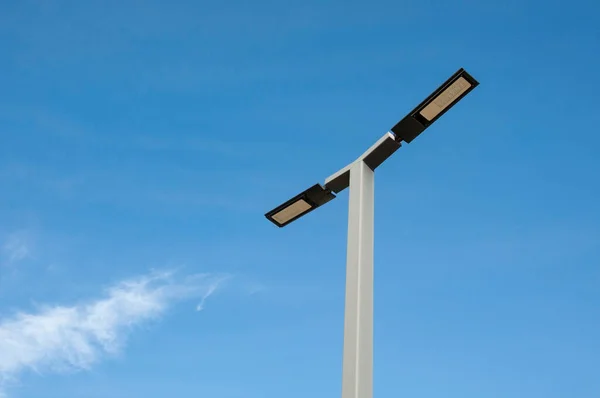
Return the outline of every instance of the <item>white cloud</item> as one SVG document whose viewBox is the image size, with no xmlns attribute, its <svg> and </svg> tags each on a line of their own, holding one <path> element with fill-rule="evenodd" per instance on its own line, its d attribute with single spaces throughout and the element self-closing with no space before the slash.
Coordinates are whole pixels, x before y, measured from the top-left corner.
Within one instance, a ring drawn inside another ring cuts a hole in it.
<svg viewBox="0 0 600 398">
<path fill-rule="evenodd" d="M 45 306 L 32 313 L 20 312 L 9 318 L 0 319 L 0 397 L 9 382 L 16 380 L 20 373 L 30 370 L 36 372 L 57 372 L 86 370 L 106 356 L 118 353 L 123 346 L 127 336 L 132 328 L 144 322 L 160 317 L 170 305 L 179 300 L 196 297 L 200 297 L 203 301 L 216 290 L 219 284 L 224 279 L 205 274 L 177 278 L 171 273 L 162 273 L 143 276 L 138 278 L 121 282 L 109 288 L 103 298 L 70 306 Z"/>
<path fill-rule="evenodd" d="M 25 259 L 31 256 L 31 245 L 29 241 L 24 233 L 13 233 L 8 236 L 5 242 L 1 245 L 0 252 L 4 260 L 3 262 L 7 264 L 13 264 L 20 261 Z"/>
</svg>

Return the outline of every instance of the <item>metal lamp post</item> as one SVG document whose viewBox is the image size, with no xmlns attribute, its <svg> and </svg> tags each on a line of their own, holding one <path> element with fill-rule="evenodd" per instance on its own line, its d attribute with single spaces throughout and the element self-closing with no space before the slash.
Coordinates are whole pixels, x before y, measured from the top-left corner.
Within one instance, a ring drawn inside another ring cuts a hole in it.
<svg viewBox="0 0 600 398">
<path fill-rule="evenodd" d="M 308 189 L 265 214 L 266 218 L 279 227 L 283 227 L 335 198 L 340 191 L 349 188 L 349 199 L 344 332 L 342 398 L 372 398 L 373 380 L 373 297 L 374 275 L 373 271 L 374 235 L 374 171 L 380 165 L 401 146 L 401 141 L 409 143 L 480 83 L 461 68 L 396 125 L 361 156 L 353 162 L 326 179 L 324 185 L 317 184 Z"/>
</svg>

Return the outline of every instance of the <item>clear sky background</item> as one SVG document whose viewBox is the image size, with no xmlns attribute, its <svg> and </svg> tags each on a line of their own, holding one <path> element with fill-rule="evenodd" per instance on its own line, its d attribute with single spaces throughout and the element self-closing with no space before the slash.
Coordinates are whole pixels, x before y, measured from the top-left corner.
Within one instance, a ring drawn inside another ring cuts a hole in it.
<svg viewBox="0 0 600 398">
<path fill-rule="evenodd" d="M 464 66 L 482 84 L 416 140 L 404 146 L 376 172 L 375 396 L 423 398 L 552 398 L 600 396 L 600 104 L 600 8 L 597 1 L 315 1 L 54 1 L 2 0 L 0 12 L 0 394 L 10 398 L 148 398 L 169 397 L 254 398 L 340 397 L 347 209 L 347 193 L 289 227 L 277 229 L 262 214 L 352 161 L 457 69 Z"/>
</svg>

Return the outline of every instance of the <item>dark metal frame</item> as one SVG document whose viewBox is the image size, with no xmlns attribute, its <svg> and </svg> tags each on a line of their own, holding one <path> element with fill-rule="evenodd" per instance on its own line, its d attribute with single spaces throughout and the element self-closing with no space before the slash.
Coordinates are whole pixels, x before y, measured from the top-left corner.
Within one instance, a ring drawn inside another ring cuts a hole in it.
<svg viewBox="0 0 600 398">
<path fill-rule="evenodd" d="M 479 82 L 461 68 L 448 79 L 391 129 L 391 133 L 388 133 L 355 162 L 362 161 L 373 171 L 399 148 L 402 140 L 408 144 L 450 109 L 477 86 Z M 337 193 L 348 187 L 350 176 L 350 164 L 327 179 L 324 186 L 317 184 L 299 194 L 265 214 L 266 218 L 277 226 L 282 227 L 311 212 L 326 203 L 335 198 Z M 457 80 L 462 77 L 472 85 L 467 90 L 453 100 L 446 108 L 441 111 L 430 121 L 420 115 L 421 111 Z M 302 199 L 312 207 L 284 223 L 279 223 L 273 219 L 274 215 Z"/>
</svg>

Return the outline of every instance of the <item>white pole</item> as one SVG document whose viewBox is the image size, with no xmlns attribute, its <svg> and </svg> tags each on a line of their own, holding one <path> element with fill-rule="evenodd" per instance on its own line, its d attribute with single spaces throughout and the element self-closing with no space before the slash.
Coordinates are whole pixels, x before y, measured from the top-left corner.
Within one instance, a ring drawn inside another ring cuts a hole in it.
<svg viewBox="0 0 600 398">
<path fill-rule="evenodd" d="M 343 365 L 342 398 L 372 398 L 373 382 L 373 297 L 374 275 L 373 267 L 374 227 L 374 172 L 367 166 L 363 160 L 357 160 L 350 168 L 348 233 L 345 310 Z"/>
</svg>

